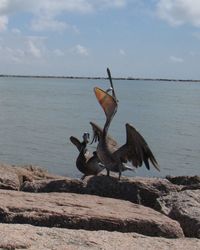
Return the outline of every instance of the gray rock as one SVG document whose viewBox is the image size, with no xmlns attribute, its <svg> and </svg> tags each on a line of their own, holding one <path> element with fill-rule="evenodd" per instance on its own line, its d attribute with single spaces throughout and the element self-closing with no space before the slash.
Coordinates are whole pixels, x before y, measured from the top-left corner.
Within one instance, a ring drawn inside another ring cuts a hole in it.
<svg viewBox="0 0 200 250">
<path fill-rule="evenodd" d="M 188 186 L 193 185 L 197 185 L 199 184 L 200 186 L 200 176 L 196 176 L 198 175 L 194 176 L 166 176 L 166 180 L 167 179 L 172 183 L 178 185 L 184 185 Z"/>
<path fill-rule="evenodd" d="M 85 193 L 85 184 L 82 180 L 67 178 L 50 180 L 49 179 L 43 180 L 30 181 L 26 181 L 21 185 L 21 189 L 19 190 L 26 192 L 33 192 L 37 193 L 42 192 L 61 192 L 78 193 L 80 194 Z"/>
<path fill-rule="evenodd" d="M 30 224 L 40 226 L 69 228 L 74 229 L 97 230 L 117 231 L 124 232 L 134 232 L 151 236 L 158 236 L 172 238 L 183 237 L 183 233 L 179 223 L 152 209 L 136 204 L 127 201 L 123 201 L 109 198 L 104 198 L 93 195 L 84 195 L 69 193 L 28 193 L 16 191 L 0 190 L 0 223 L 11 223 Z"/>
<path fill-rule="evenodd" d="M 195 190 L 199 189 L 200 191 L 200 184 L 191 184 L 193 185 L 183 186 L 181 189 L 181 191 L 188 190 Z"/>
<path fill-rule="evenodd" d="M 100 195 L 98 196 L 108 197 L 126 200 L 154 208 L 157 198 L 163 195 L 169 194 L 171 192 L 176 191 L 180 191 L 181 187 L 180 187 L 169 182 L 168 180 L 160 178 L 152 178 L 132 177 L 127 178 L 123 177 L 118 182 L 118 178 L 112 177 L 103 176 L 91 176 L 87 177 L 84 181 L 72 179 L 68 178 L 60 180 L 42 180 L 31 182 L 24 182 L 21 188 L 22 191 L 31 192 L 69 192 L 89 194 Z"/>
<path fill-rule="evenodd" d="M 20 184 L 19 178 L 18 175 L 14 169 L 9 165 L 4 164 L 0 164 L 0 189 L 17 190 L 19 190 Z"/>
<path fill-rule="evenodd" d="M 180 190 L 180 187 L 169 182 L 168 180 L 160 178 L 155 178 L 133 177 L 125 177 L 118 181 L 118 179 L 114 177 L 100 176 L 93 176 L 95 177 L 90 177 L 85 180 L 87 181 L 86 188 L 86 192 L 90 194 L 101 195 L 99 196 L 109 197 L 127 200 L 153 208 L 155 207 L 156 199 L 161 196 L 168 194 L 171 192 Z"/>
<path fill-rule="evenodd" d="M 21 166 L 10 165 L 6 164 L 0 163 L 0 189 L 16 190 L 20 190 L 21 186 L 25 181 L 29 181 L 30 182 L 34 180 L 39 180 L 44 179 L 42 180 L 49 179 L 54 179 L 59 177 L 51 174 L 46 171 L 46 170 L 41 168 L 41 167 L 29 165 Z M 60 175 L 59 178 L 63 178 Z"/>
<path fill-rule="evenodd" d="M 17 249 L 40 250 L 52 249 L 53 250 L 86 250 L 90 249 L 95 250 L 119 250 L 123 249 L 152 250 L 159 250 L 157 249 L 168 250 L 170 249 L 175 250 L 190 250 L 188 249 L 196 250 L 200 250 L 200 240 L 188 238 L 174 239 L 168 239 L 160 237 L 149 237 L 134 233 L 126 233 L 102 231 L 69 230 L 69 229 L 39 227 L 29 225 L 9 224 L 0 224 L 0 249 Z"/>
<path fill-rule="evenodd" d="M 185 236 L 190 237 L 195 237 L 200 238 L 200 190 L 188 190 L 184 191 L 178 192 L 174 192 L 166 196 L 158 198 L 158 202 L 159 210 L 171 218 L 178 221 L 180 224 L 184 232 Z"/>
</svg>

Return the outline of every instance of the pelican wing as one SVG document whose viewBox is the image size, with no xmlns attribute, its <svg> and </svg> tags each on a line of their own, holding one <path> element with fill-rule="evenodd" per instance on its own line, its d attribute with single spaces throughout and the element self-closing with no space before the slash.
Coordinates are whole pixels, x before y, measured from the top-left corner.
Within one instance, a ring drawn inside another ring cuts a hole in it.
<svg viewBox="0 0 200 250">
<path fill-rule="evenodd" d="M 77 148 L 80 153 L 82 146 L 81 142 L 76 138 L 77 137 L 72 136 L 71 135 L 70 140 Z"/>
<path fill-rule="evenodd" d="M 160 171 L 158 164 L 154 156 L 147 143 L 143 137 L 134 127 L 129 124 L 126 124 L 126 137 L 127 135 L 126 143 L 113 153 L 113 156 L 122 159 L 124 159 L 131 162 L 133 166 L 138 167 L 142 166 L 143 162 L 148 170 L 149 168 L 150 170 L 149 160 L 157 170 Z"/>
<path fill-rule="evenodd" d="M 119 148 L 116 140 L 112 138 L 109 134 L 107 134 L 106 139 L 107 144 L 110 151 L 113 152 L 117 150 Z M 94 137 L 92 141 L 92 142 L 97 140 L 98 139 L 98 134 L 101 137 L 103 133 L 103 129 L 100 126 L 93 122 L 90 122 L 91 125 L 93 130 Z M 96 136 L 97 138 L 95 138 Z"/>
<path fill-rule="evenodd" d="M 110 95 L 105 91 L 95 86 L 94 91 L 97 99 L 104 111 L 107 118 L 107 119 L 111 119 L 116 112 L 117 110 L 117 102 L 114 97 Z"/>
</svg>

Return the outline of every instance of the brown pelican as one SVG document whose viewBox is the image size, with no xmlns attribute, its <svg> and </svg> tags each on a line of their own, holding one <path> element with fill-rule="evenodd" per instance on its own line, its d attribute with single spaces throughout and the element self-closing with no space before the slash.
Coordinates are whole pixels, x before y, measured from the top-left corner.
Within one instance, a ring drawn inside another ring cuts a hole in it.
<svg viewBox="0 0 200 250">
<path fill-rule="evenodd" d="M 108 94 L 108 91 L 105 91 L 97 87 L 94 88 L 94 90 L 96 97 L 104 111 L 106 116 L 106 121 L 103 128 L 103 131 L 101 132 L 91 123 L 93 130 L 95 139 L 98 139 L 97 152 L 98 157 L 107 170 L 107 175 L 109 175 L 110 171 L 119 172 L 119 180 L 121 176 L 121 172 L 127 169 L 130 169 L 130 167 L 125 165 L 128 161 L 131 162 L 134 167 L 141 167 L 144 162 L 147 169 L 150 169 L 149 160 L 158 171 L 160 170 L 157 162 L 155 158 L 148 145 L 143 137 L 134 127 L 127 123 L 126 126 L 126 143 L 120 147 L 115 149 L 110 146 L 108 142 L 107 136 L 109 127 L 112 120 L 117 111 L 118 106 L 117 101 L 115 94 L 109 69 L 107 69 L 112 89 L 112 96 Z"/>
<path fill-rule="evenodd" d="M 83 180 L 86 176 L 91 175 L 96 175 L 100 173 L 104 168 L 104 166 L 100 163 L 95 150 L 92 155 L 87 149 L 87 145 L 89 141 L 89 133 L 84 133 L 83 136 L 83 141 L 81 142 L 75 137 L 71 136 L 70 139 L 71 142 L 76 146 L 79 151 L 79 154 L 76 161 L 76 165 L 80 172 L 81 172 L 84 174 L 81 179 Z"/>
<path fill-rule="evenodd" d="M 93 138 L 91 144 L 94 142 L 100 141 L 99 140 L 99 139 L 102 135 L 103 134 L 103 130 L 100 126 L 93 122 L 90 122 L 91 125 L 93 130 Z M 119 147 L 116 140 L 112 138 L 108 133 L 106 137 L 106 142 L 111 152 L 112 152 L 116 151 Z"/>
</svg>

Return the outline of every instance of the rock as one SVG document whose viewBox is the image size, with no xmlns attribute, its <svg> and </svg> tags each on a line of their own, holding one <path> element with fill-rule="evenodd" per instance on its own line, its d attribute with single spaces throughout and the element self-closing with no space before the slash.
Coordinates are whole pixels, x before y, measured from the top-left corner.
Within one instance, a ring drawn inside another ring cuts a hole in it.
<svg viewBox="0 0 200 250">
<path fill-rule="evenodd" d="M 47 179 L 51 179 L 62 178 L 62 177 L 57 175 L 51 174 L 45 169 L 41 167 L 37 166 L 30 165 L 18 166 L 14 165 L 11 167 L 13 167 L 18 175 L 21 184 L 26 181 L 41 180 Z"/>
<path fill-rule="evenodd" d="M 200 238 L 200 190 L 185 190 L 187 191 L 182 191 L 177 193 L 175 192 L 171 193 L 167 196 L 161 197 L 158 200 L 158 206 L 160 207 L 160 211 L 171 218 L 178 221 L 180 224 L 184 232 L 185 236 L 190 237 L 195 237 Z"/>
<path fill-rule="evenodd" d="M 85 191 L 84 182 L 80 180 L 76 179 L 66 178 L 65 179 L 43 180 L 31 181 L 26 181 L 22 184 L 21 189 L 21 191 L 28 192 L 64 192 L 77 193 L 81 194 L 86 192 Z"/>
<path fill-rule="evenodd" d="M 168 239 L 160 237 L 149 237 L 134 233 L 126 233 L 102 231 L 97 231 L 75 230 L 56 228 L 37 227 L 29 225 L 9 224 L 0 224 L 0 249 L 24 249 L 33 250 L 37 249 L 42 250 L 47 249 L 58 250 L 56 249 L 65 250 L 86 250 L 90 249 L 95 250 L 114 250 L 129 249 L 146 250 L 168 249 L 179 250 L 177 249 L 186 250 L 190 250 L 188 249 L 196 250 L 200 249 L 200 240 L 188 238 L 174 239 Z"/>
<path fill-rule="evenodd" d="M 1 163 L 0 164 L 0 189 L 16 190 L 20 190 L 21 185 L 26 181 L 30 181 L 43 179 L 53 179 L 58 178 L 58 177 L 58 176 L 50 174 L 46 170 L 36 166 L 29 165 L 21 166 L 9 165 Z M 60 178 L 62 178 L 63 177 L 59 177 Z"/>
<path fill-rule="evenodd" d="M 123 201 L 109 198 L 104 198 L 96 196 L 75 194 L 71 193 L 27 193 L 19 191 L 0 190 L 0 223 L 29 224 L 40 226 L 69 228 L 74 229 L 97 230 L 117 231 L 124 232 L 134 232 L 151 236 L 158 236 L 171 238 L 184 237 L 183 233 L 179 223 L 152 209 L 136 204 L 127 201 Z"/>
<path fill-rule="evenodd" d="M 199 184 L 200 186 L 200 176 L 195 175 L 197 176 L 174 176 L 176 177 L 172 176 L 166 176 L 166 180 L 167 179 L 172 183 L 178 185 L 189 185 L 187 186 Z"/>
<path fill-rule="evenodd" d="M 1 164 L 0 167 L 0 189 L 17 190 L 19 190 L 20 185 L 20 181 L 19 180 L 18 175 L 15 170 L 15 169 L 10 166 L 11 165 Z"/>
<path fill-rule="evenodd" d="M 168 194 L 171 192 L 180 190 L 180 187 L 175 185 L 171 184 L 168 180 L 160 178 L 154 178 L 134 177 L 130 177 L 122 178 L 119 182 L 117 178 L 104 176 L 96 176 L 86 179 L 87 183 L 86 188 L 88 194 L 93 194 L 108 197 L 127 200 L 136 203 L 144 205 L 153 208 L 155 207 L 156 199 L 161 196 Z"/>
<path fill-rule="evenodd" d="M 154 208 L 157 198 L 163 195 L 169 194 L 171 192 L 176 191 L 180 191 L 182 188 L 169 182 L 168 180 L 159 178 L 153 178 L 131 177 L 127 178 L 123 177 L 119 182 L 117 178 L 104 176 L 101 176 L 90 176 L 85 179 L 83 183 L 81 180 L 76 180 L 68 178 L 60 180 L 43 180 L 31 182 L 25 182 L 22 186 L 21 190 L 25 191 L 34 192 L 71 192 L 89 194 L 100 195 L 98 196 L 108 197 L 126 200 L 137 203 Z"/>
<path fill-rule="evenodd" d="M 186 190 L 195 190 L 200 189 L 200 184 L 194 184 L 187 186 L 183 186 L 181 189 L 181 191 Z"/>
</svg>

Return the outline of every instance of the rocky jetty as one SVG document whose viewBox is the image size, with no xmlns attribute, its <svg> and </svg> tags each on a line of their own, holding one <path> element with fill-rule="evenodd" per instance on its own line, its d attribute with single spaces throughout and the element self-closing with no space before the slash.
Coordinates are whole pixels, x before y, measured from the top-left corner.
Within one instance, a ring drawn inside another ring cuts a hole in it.
<svg viewBox="0 0 200 250">
<path fill-rule="evenodd" d="M 171 218 L 179 222 L 184 232 L 185 236 L 190 237 L 195 237 L 200 238 L 200 190 L 187 190 L 176 193 L 178 192 L 173 192 L 166 196 L 160 197 L 157 202 L 160 206 L 160 211 Z"/>
<path fill-rule="evenodd" d="M 116 177 L 98 176 L 88 176 L 84 181 L 61 176 L 52 175 L 39 167 L 31 166 L 13 166 L 0 164 L 0 237 L 0 249 L 59 249 L 80 249 L 128 249 L 148 249 L 199 249 L 200 245 L 200 180 L 199 176 L 188 177 L 184 176 L 160 178 L 123 177 L 119 182 Z"/>
<path fill-rule="evenodd" d="M 151 237 L 133 233 L 126 233 L 102 231 L 75 230 L 69 229 L 38 227 L 30 225 L 8 224 L 0 224 L 0 249 L 12 250 L 13 249 L 44 250 L 50 249 L 55 250 L 100 250 L 104 249 L 109 250 L 135 249 L 140 250 L 155 250 L 162 249 L 179 250 L 177 249 L 186 250 L 200 250 L 200 240 L 193 238 L 186 238 L 170 239 L 159 237 Z"/>
<path fill-rule="evenodd" d="M 57 179 L 58 178 L 60 179 L 64 177 L 49 174 L 46 170 L 41 168 L 41 167 L 29 165 L 21 166 L 11 165 L 0 163 L 0 189 L 16 190 L 20 190 L 22 184 L 27 181 L 31 182 L 35 180 Z"/>
<path fill-rule="evenodd" d="M 91 194 L 106 197 L 131 201 L 131 202 L 141 204 L 149 207 L 154 208 L 156 203 L 156 199 L 161 196 L 166 195 L 172 192 L 180 191 L 181 187 L 172 183 L 166 179 L 158 178 L 147 178 L 137 177 L 133 178 L 123 177 L 119 183 L 118 178 L 114 177 L 110 177 L 103 175 L 98 176 L 88 176 L 84 181 L 69 178 L 61 179 L 52 179 L 29 181 L 25 181 L 21 186 L 21 191 L 30 192 L 72 192 L 82 194 Z"/>
<path fill-rule="evenodd" d="M 101 230 L 125 232 L 134 232 L 152 236 L 161 236 L 169 238 L 178 238 L 184 236 L 179 223 L 160 213 L 150 208 L 140 205 L 125 201 L 118 200 L 110 198 L 104 198 L 97 196 L 75 194 L 73 193 L 29 193 L 14 191 L 0 190 L 0 198 L 1 202 L 0 207 L 0 223 L 9 223 L 30 224 L 40 226 L 56 227 L 91 230 Z"/>
</svg>

